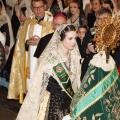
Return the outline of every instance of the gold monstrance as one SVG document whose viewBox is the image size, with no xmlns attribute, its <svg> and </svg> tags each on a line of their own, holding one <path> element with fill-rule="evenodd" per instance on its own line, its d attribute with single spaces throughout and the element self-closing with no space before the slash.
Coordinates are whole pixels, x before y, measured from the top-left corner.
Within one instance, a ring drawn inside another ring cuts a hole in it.
<svg viewBox="0 0 120 120">
<path fill-rule="evenodd" d="M 104 24 L 100 25 L 97 25 L 96 32 L 96 33 L 94 37 L 94 41 L 96 42 L 96 51 L 101 53 L 101 56 L 104 50 L 106 54 L 106 62 L 108 63 L 109 58 L 109 54 L 111 50 L 113 54 L 114 53 L 114 49 L 118 47 L 120 44 L 120 18 L 113 14 L 112 16 L 108 15 L 107 14 L 107 18 L 103 19 L 105 20 L 101 22 Z"/>
</svg>

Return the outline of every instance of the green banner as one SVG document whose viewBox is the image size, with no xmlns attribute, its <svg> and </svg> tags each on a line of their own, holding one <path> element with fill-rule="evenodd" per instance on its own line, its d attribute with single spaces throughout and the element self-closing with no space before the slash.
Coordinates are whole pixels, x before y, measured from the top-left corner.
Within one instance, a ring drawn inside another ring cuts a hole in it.
<svg viewBox="0 0 120 120">
<path fill-rule="evenodd" d="M 83 96 L 79 97 L 79 94 L 78 94 L 75 95 L 72 104 L 73 105 L 74 102 L 76 103 L 76 105 L 72 106 L 71 106 L 72 112 L 72 116 L 71 120 L 75 120 L 80 116 L 85 112 L 86 113 L 86 116 L 90 114 L 90 110 L 89 113 L 89 114 L 86 112 L 85 111 L 89 109 L 87 108 L 91 108 L 92 105 L 93 107 L 96 102 L 96 105 L 98 101 L 102 98 L 104 97 L 102 96 L 106 97 L 103 95 L 108 95 L 106 94 L 110 89 L 116 82 L 118 78 L 118 75 L 117 70 L 115 67 L 113 70 L 104 77 L 104 79 L 100 79 L 102 80 L 97 83 L 99 84 L 94 85 L 94 87 L 88 91 L 87 90 L 86 94 L 82 97 Z M 98 81 L 94 81 L 97 80 L 97 78 L 94 79 L 96 80 L 92 79 L 94 80 L 91 80 L 91 84 L 92 82 L 95 83 Z M 97 108 L 95 108 L 94 107 L 92 111 L 92 109 L 90 109 L 92 113 L 94 110 L 95 109 L 96 109 L 97 112 Z M 101 109 L 100 106 L 101 105 L 99 102 L 99 109 Z M 89 118 L 89 120 L 92 120 L 92 118 Z M 78 98 L 78 99 L 75 100 L 75 98 Z M 108 120 L 106 119 L 101 119 L 104 120 Z M 90 78 L 89 76 L 88 80 L 89 82 L 89 78 Z M 99 73 L 101 73 L 100 70 Z M 101 114 L 103 114 L 102 111 Z M 98 72 L 97 70 L 96 72 Z M 99 76 L 95 76 L 97 77 Z M 78 95 L 78 97 L 76 96 Z M 103 106 L 105 106 L 104 104 Z M 84 84 L 85 86 L 85 83 Z"/>
<path fill-rule="evenodd" d="M 72 100 L 74 93 L 74 92 L 72 88 L 71 82 L 69 76 L 61 63 L 60 63 L 55 66 L 53 68 L 54 71 L 62 84 L 65 90 L 65 91 Z"/>
</svg>

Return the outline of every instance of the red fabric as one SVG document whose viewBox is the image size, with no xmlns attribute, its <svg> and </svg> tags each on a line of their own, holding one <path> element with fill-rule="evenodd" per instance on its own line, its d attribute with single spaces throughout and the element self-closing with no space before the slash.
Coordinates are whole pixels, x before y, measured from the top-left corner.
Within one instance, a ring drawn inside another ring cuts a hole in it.
<svg viewBox="0 0 120 120">
<path fill-rule="evenodd" d="M 118 72 L 120 75 L 120 65 L 118 68 Z"/>
</svg>

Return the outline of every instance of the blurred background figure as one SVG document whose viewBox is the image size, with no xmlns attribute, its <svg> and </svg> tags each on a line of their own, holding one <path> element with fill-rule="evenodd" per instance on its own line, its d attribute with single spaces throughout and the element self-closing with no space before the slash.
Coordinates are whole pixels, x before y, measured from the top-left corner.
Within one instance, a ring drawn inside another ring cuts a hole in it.
<svg viewBox="0 0 120 120">
<path fill-rule="evenodd" d="M 89 15 L 87 14 L 92 12 L 91 0 L 83 0 L 83 9 L 87 18 L 87 16 Z"/>
<path fill-rule="evenodd" d="M 0 36 L 1 36 L 1 40 L 0 40 L 2 44 L 0 45 L 1 49 L 1 54 L 0 52 L 1 56 L 1 62 L 0 60 L 1 64 L 0 77 L 4 77 L 3 76 L 3 74 L 4 66 L 5 66 L 8 59 L 8 56 L 10 56 L 10 51 L 14 43 L 14 41 L 12 29 L 10 20 L 7 14 L 6 13 L 5 8 L 1 0 L 0 3 L 0 31 L 1 35 Z M 2 84 L 0 84 L 6 87 L 8 87 L 8 82 L 7 84 L 6 79 L 3 79 L 1 78 Z M 3 39 L 4 37 L 4 41 L 2 41 Z"/>
<path fill-rule="evenodd" d="M 91 2 L 92 12 L 88 14 L 87 18 L 88 22 L 88 26 L 89 28 L 93 28 L 95 25 L 96 18 L 95 14 L 99 9 L 100 11 L 100 9 L 102 6 L 102 0 L 91 0 Z"/>
<path fill-rule="evenodd" d="M 68 16 L 68 20 L 66 21 L 70 24 L 74 25 L 76 29 L 77 30 L 80 25 L 87 25 L 87 20 L 85 16 L 84 12 L 82 8 L 82 6 L 78 0 L 72 0 L 74 1 L 70 2 L 69 7 L 69 14 L 67 14 Z"/>
<path fill-rule="evenodd" d="M 120 15 L 120 0 L 112 0 L 114 7 L 114 11 L 119 17 Z"/>
<path fill-rule="evenodd" d="M 53 16 L 58 13 L 62 12 L 60 8 L 59 3 L 62 4 L 60 2 L 62 1 L 58 2 L 58 0 L 46 0 L 47 2 L 46 6 L 46 10 L 52 13 Z"/>
<path fill-rule="evenodd" d="M 18 41 L 20 40 L 18 39 L 19 37 L 19 33 L 22 28 L 22 26 L 23 26 L 25 21 L 28 16 L 31 16 L 26 12 L 27 10 L 27 8 L 25 7 L 21 7 L 19 13 L 20 11 L 19 16 L 19 20 L 21 24 L 18 30 L 18 34 L 17 32 L 18 37 L 17 37 L 17 40 L 11 49 L 10 52 L 8 59 L 4 67 L 2 79 L 6 79 L 6 83 L 7 81 L 9 84 L 11 69 L 13 69 L 15 66 L 16 60 L 18 64 L 18 60 L 19 61 L 17 54 L 19 53 L 19 55 L 20 55 L 19 51 L 20 52 L 24 49 L 22 48 L 21 50 L 20 46 L 22 43 L 22 41 Z M 25 45 L 21 46 L 24 47 L 24 46 Z M 15 46 L 16 44 L 16 48 Z M 14 53 L 14 57 L 13 55 Z"/>
<path fill-rule="evenodd" d="M 70 3 L 74 0 L 64 0 L 65 7 L 63 11 L 65 13 L 66 13 L 67 16 L 69 13 L 69 7 Z"/>
<path fill-rule="evenodd" d="M 113 11 L 114 7 L 112 1 L 110 0 L 104 0 L 103 3 L 103 7 L 108 9 L 112 11 Z"/>
<path fill-rule="evenodd" d="M 27 3 L 26 0 L 17 0 L 15 3 L 15 4 L 12 9 L 11 22 L 12 24 L 13 34 L 16 42 L 16 38 L 18 30 L 20 26 L 20 22 L 19 18 L 20 10 L 21 7 L 26 7 L 27 8 L 26 11 L 27 14 L 25 15 L 29 15 L 27 17 L 31 15 L 32 15 L 31 2 L 31 0 L 27 0 Z"/>
<path fill-rule="evenodd" d="M 3 5 L 2 1 L 0 1 L 0 31 L 4 34 L 6 38 L 5 47 L 5 53 L 8 58 L 8 56 L 9 52 L 14 43 L 13 30 L 12 32 L 11 22 L 7 14 L 6 15 L 5 7 Z"/>
<path fill-rule="evenodd" d="M 81 45 L 82 45 L 84 38 L 88 28 L 86 25 L 81 25 L 78 27 L 77 34 L 78 32 L 78 37 L 79 37 L 81 41 Z"/>
<path fill-rule="evenodd" d="M 2 71 L 4 67 L 5 63 L 5 53 L 4 49 L 5 41 L 6 40 L 4 35 L 0 32 L 0 86 L 8 87 L 8 83 L 7 85 L 4 80 L 2 80 L 1 76 L 2 78 Z"/>
</svg>

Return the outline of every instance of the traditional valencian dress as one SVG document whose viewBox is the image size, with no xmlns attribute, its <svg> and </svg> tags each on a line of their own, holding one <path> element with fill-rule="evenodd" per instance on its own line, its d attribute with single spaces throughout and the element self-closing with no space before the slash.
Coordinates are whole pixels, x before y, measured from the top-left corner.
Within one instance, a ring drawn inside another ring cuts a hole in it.
<svg viewBox="0 0 120 120">
<path fill-rule="evenodd" d="M 70 52 L 70 57 L 71 59 L 69 61 L 70 65 L 68 68 L 65 63 L 66 59 L 64 55 L 63 57 L 63 48 L 64 48 L 60 41 L 60 37 L 59 36 L 61 32 L 65 27 L 67 25 L 61 25 L 54 33 L 53 37 L 52 38 L 45 49 L 40 57 L 39 61 L 39 65 L 33 77 L 30 81 L 30 86 L 28 90 L 28 92 L 19 112 L 17 118 L 17 120 L 62 120 L 63 116 L 69 114 L 70 110 L 70 108 L 69 108 L 73 95 L 78 89 L 80 85 L 80 65 L 79 61 L 80 59 L 80 55 L 76 44 L 75 48 L 71 51 Z"/>
<path fill-rule="evenodd" d="M 106 57 L 105 53 L 101 56 L 99 52 L 98 54 L 96 54 L 90 62 L 89 68 L 88 69 L 83 80 L 80 88 L 76 94 L 75 95 L 71 104 L 71 120 L 120 120 L 120 76 L 118 73 L 118 71 L 114 61 L 111 56 L 109 59 L 109 63 L 106 63 Z"/>
<path fill-rule="evenodd" d="M 46 11 L 45 14 L 44 18 L 40 21 L 38 21 L 35 17 L 35 15 L 33 15 L 25 21 L 25 22 L 22 28 L 19 32 L 16 44 L 15 51 L 13 57 L 12 67 L 11 69 L 10 80 L 8 94 L 8 99 L 19 99 L 20 97 L 20 103 L 22 103 L 23 99 L 23 93 L 27 94 L 27 79 L 29 83 L 29 81 L 33 74 L 36 68 L 37 64 L 37 58 L 36 60 L 33 56 L 37 46 L 29 46 L 29 49 L 26 53 L 25 48 L 25 44 L 26 40 L 30 38 L 35 35 L 42 37 L 49 33 L 53 32 L 51 24 L 52 24 L 52 21 L 53 17 L 51 13 Z"/>
</svg>

